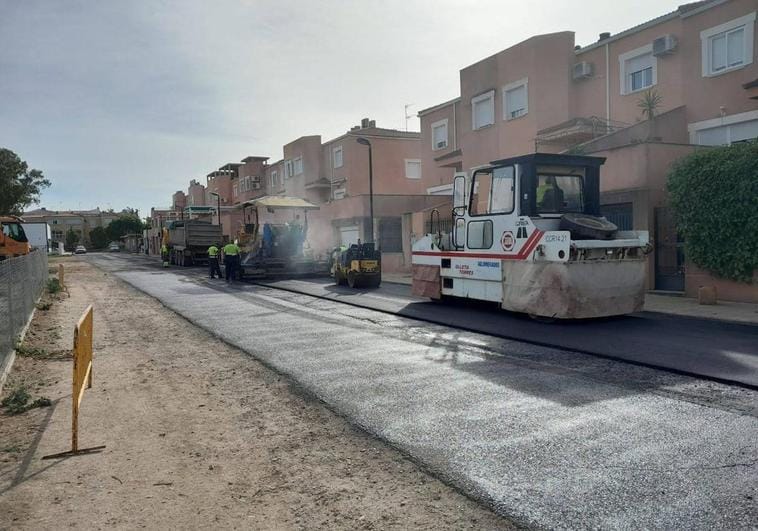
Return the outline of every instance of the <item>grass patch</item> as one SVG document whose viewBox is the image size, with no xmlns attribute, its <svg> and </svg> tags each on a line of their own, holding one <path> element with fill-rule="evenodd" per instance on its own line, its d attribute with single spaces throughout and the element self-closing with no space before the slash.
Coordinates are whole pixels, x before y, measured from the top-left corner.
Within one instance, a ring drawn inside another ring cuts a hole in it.
<svg viewBox="0 0 758 531">
<path fill-rule="evenodd" d="M 61 286 L 58 278 L 49 278 L 47 282 L 47 291 L 52 294 L 55 294 L 60 292 L 61 290 Z"/>
<path fill-rule="evenodd" d="M 2 448 L 0 451 L 7 453 L 18 453 L 22 452 L 22 448 L 20 446 L 16 445 L 10 445 L 12 446 L 7 446 Z"/>
<path fill-rule="evenodd" d="M 50 357 L 48 351 L 42 348 L 34 347 L 29 347 L 19 343 L 17 344 L 15 349 L 18 356 L 36 358 L 43 358 Z"/>
<path fill-rule="evenodd" d="M 12 390 L 9 395 L 4 398 L 0 404 L 6 411 L 9 415 L 17 415 L 38 407 L 47 407 L 51 405 L 50 399 L 43 397 L 38 398 L 30 402 L 31 396 L 26 387 L 21 384 Z"/>
</svg>

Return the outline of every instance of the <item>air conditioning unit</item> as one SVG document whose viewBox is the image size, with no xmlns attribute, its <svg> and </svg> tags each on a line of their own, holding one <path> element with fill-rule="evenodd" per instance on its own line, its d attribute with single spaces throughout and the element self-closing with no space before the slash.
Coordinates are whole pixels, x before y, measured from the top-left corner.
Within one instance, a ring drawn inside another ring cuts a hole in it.
<svg viewBox="0 0 758 531">
<path fill-rule="evenodd" d="M 589 78 L 593 75 L 593 64 L 589 62 L 584 61 L 579 63 L 574 64 L 572 70 L 572 79 L 577 80 Z"/>
<path fill-rule="evenodd" d="M 675 51 L 677 47 L 677 40 L 675 36 L 671 34 L 668 34 L 661 37 L 657 38 L 653 41 L 653 56 L 661 56 L 669 54 Z"/>
<path fill-rule="evenodd" d="M 442 149 L 447 147 L 447 141 L 440 141 L 436 143 L 436 149 Z"/>
</svg>

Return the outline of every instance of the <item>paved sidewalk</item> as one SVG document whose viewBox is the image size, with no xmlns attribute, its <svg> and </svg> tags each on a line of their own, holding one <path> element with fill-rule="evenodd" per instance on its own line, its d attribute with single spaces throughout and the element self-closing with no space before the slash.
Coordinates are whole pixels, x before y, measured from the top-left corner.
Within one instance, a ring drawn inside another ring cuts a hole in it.
<svg viewBox="0 0 758 531">
<path fill-rule="evenodd" d="M 758 324 L 758 304 L 721 301 L 715 305 L 699 305 L 696 299 L 680 296 L 648 293 L 646 296 L 645 311 L 656 312 L 683 316 L 754 324 Z M 399 273 L 383 273 L 383 282 L 411 285 L 411 275 Z"/>
</svg>

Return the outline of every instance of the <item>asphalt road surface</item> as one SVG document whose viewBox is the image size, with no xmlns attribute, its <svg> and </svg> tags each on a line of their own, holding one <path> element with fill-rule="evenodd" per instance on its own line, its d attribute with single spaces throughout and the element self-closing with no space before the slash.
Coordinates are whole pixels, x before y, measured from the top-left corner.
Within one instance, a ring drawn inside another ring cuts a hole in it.
<svg viewBox="0 0 758 531">
<path fill-rule="evenodd" d="M 221 281 L 205 279 L 198 271 L 161 270 L 144 260 L 110 255 L 86 257 L 193 322 L 285 374 L 355 424 L 405 452 L 424 467 L 495 510 L 526 525 L 555 528 L 750 528 L 758 521 L 758 392 L 578 353 L 470 332 L 248 283 L 229 287 Z"/>
</svg>

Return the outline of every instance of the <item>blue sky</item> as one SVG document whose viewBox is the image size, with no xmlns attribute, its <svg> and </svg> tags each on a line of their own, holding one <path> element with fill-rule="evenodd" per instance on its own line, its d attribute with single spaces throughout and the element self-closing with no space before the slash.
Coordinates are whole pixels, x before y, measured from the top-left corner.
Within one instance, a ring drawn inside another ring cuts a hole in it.
<svg viewBox="0 0 758 531">
<path fill-rule="evenodd" d="M 645 0 L 531 1 L 403 1 L 365 2 L 357 0 L 299 1 L 167 1 L 0 0 L 0 146 L 14 150 L 33 167 L 41 169 L 54 184 L 43 195 L 41 204 L 49 209 L 138 207 L 145 216 L 151 206 L 168 206 L 171 194 L 223 164 L 253 154 L 280 158 L 282 145 L 304 134 L 320 134 L 326 139 L 340 134 L 366 116 L 377 120 L 378 126 L 404 128 L 404 104 L 412 104 L 411 113 L 457 96 L 459 69 L 535 34 L 567 30 L 575 31 L 577 44 L 593 43 L 602 30 L 615 33 L 675 9 L 679 2 Z M 413 118 L 408 125 L 417 130 L 418 120 Z"/>
</svg>

